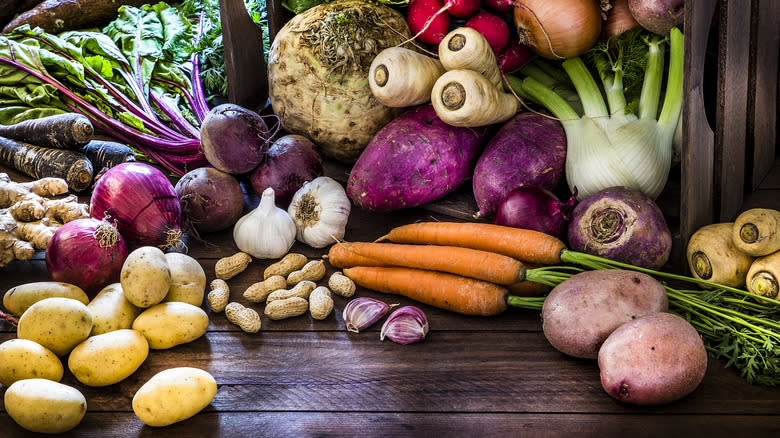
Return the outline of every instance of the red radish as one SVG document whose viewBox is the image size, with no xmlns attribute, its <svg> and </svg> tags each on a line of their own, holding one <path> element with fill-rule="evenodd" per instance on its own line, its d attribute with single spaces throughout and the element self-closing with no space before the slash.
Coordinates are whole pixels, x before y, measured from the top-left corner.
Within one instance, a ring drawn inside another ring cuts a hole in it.
<svg viewBox="0 0 780 438">
<path fill-rule="evenodd" d="M 430 44 L 439 44 L 447 33 L 450 22 L 450 16 L 444 12 L 444 5 L 441 0 L 410 0 L 407 12 L 407 19 L 409 27 L 411 31 L 419 41 Z"/>
<path fill-rule="evenodd" d="M 481 0 L 446 0 L 444 7 L 450 15 L 460 18 L 468 18 L 477 12 L 481 5 Z"/>
<path fill-rule="evenodd" d="M 531 52 L 528 47 L 520 43 L 517 35 L 514 35 L 498 55 L 498 64 L 502 72 L 507 73 L 511 73 L 517 70 L 528 62 L 531 57 Z"/>
<path fill-rule="evenodd" d="M 489 12 L 478 12 L 470 18 L 465 24 L 465 26 L 475 29 L 485 37 L 496 55 L 498 55 L 507 44 L 510 36 L 509 27 L 503 19 Z"/>
<path fill-rule="evenodd" d="M 487 8 L 496 13 L 502 14 L 509 13 L 514 7 L 514 0 L 484 0 L 484 3 Z"/>
</svg>

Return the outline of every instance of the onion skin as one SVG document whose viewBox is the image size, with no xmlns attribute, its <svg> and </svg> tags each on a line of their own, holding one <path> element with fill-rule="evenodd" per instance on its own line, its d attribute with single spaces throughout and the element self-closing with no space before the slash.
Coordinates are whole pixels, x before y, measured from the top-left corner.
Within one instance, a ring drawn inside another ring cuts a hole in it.
<svg viewBox="0 0 780 438">
<path fill-rule="evenodd" d="M 660 269 L 668 260 L 672 245 L 671 233 L 661 211 L 653 200 L 638 190 L 622 187 L 610 187 L 585 198 L 573 209 L 568 229 L 568 243 L 572 250 L 600 256 L 617 261 L 651 269 Z"/>
<path fill-rule="evenodd" d="M 78 286 L 92 299 L 104 286 L 119 281 L 121 269 L 128 254 L 128 249 L 124 240 L 116 228 L 109 222 L 92 218 L 84 218 L 69 222 L 58 228 L 52 237 L 46 251 L 46 264 L 48 272 L 54 281 L 64 282 Z"/>
<path fill-rule="evenodd" d="M 607 18 L 602 27 L 602 39 L 606 41 L 610 38 L 621 34 L 629 30 L 641 27 L 639 23 L 635 20 L 628 7 L 628 0 L 612 0 L 612 7 L 607 13 Z"/>
<path fill-rule="evenodd" d="M 576 202 L 576 193 L 564 204 L 550 191 L 538 186 L 523 186 L 511 191 L 505 199 L 498 205 L 494 220 L 495 224 L 539 231 L 556 237 L 562 240 L 566 238 L 569 213 Z"/>
<path fill-rule="evenodd" d="M 272 134 L 261 115 L 240 106 L 232 104 L 222 104 L 211 109 L 204 119 L 201 126 L 201 144 L 206 158 L 211 165 L 218 169 L 231 174 L 243 174 L 251 171 L 259 165 L 271 144 Z"/>
<path fill-rule="evenodd" d="M 678 27 L 682 28 L 684 23 L 684 8 L 685 0 L 628 0 L 628 4 L 629 10 L 634 18 L 643 28 L 659 35 L 668 36 L 672 27 Z"/>
<path fill-rule="evenodd" d="M 550 59 L 561 60 L 581 55 L 594 46 L 601 34 L 602 19 L 598 2 L 594 0 L 573 0 L 561 1 L 539 0 L 518 0 L 514 10 L 514 21 L 521 43 L 527 45 L 540 56 Z"/>
<path fill-rule="evenodd" d="M 304 183 L 323 175 L 322 159 L 316 149 L 316 145 L 306 137 L 294 134 L 290 134 L 277 139 L 266 154 L 265 160 L 250 174 L 250 182 L 254 191 L 260 195 L 268 186 L 274 189 L 276 204 L 284 209 L 288 207 L 295 192 L 302 187 Z"/>
<path fill-rule="evenodd" d="M 195 230 L 201 232 L 217 232 L 233 226 L 243 213 L 244 201 L 244 193 L 237 179 L 232 175 L 215 168 L 203 167 L 191 171 L 184 175 L 176 184 L 174 188 L 180 203 L 184 221 Z"/>
<path fill-rule="evenodd" d="M 98 179 L 94 187 L 90 202 L 90 216 L 99 219 L 109 219 L 116 224 L 120 233 L 130 247 L 148 245 L 170 248 L 179 244 L 181 235 L 181 207 L 173 185 L 159 169 L 142 162 L 129 162 L 120 164 L 110 169 Z"/>
</svg>

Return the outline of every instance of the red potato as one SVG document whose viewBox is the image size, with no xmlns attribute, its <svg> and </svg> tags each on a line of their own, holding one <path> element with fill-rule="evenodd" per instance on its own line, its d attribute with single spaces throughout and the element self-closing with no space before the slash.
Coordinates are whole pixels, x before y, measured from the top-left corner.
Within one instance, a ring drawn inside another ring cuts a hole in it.
<svg viewBox="0 0 780 438">
<path fill-rule="evenodd" d="M 441 12 L 444 6 L 441 0 L 410 0 L 407 10 L 407 22 L 412 33 L 420 41 L 429 44 L 439 44 L 447 33 L 450 22 L 450 18 L 448 14 Z"/>
<path fill-rule="evenodd" d="M 510 35 L 509 25 L 503 19 L 498 16 L 488 12 L 479 12 L 470 17 L 465 24 L 465 27 L 469 27 L 475 29 L 485 37 L 493 50 L 494 54 L 497 56 L 509 41 Z"/>
<path fill-rule="evenodd" d="M 637 405 L 656 405 L 668 403 L 685 397 L 696 389 L 703 379 L 707 368 L 707 353 L 700 336 L 694 327 L 682 318 L 673 314 L 661 312 L 639 318 L 621 325 L 607 338 L 599 351 L 598 358 L 602 386 L 607 393 L 621 401 Z"/>
<path fill-rule="evenodd" d="M 551 291 L 542 306 L 543 333 L 552 346 L 564 353 L 578 358 L 597 359 L 601 346 L 612 332 L 623 324 L 643 316 L 668 310 L 668 299 L 663 285 L 652 277 L 643 273 L 625 270 L 598 270 L 581 272 L 562 282 Z"/>
</svg>

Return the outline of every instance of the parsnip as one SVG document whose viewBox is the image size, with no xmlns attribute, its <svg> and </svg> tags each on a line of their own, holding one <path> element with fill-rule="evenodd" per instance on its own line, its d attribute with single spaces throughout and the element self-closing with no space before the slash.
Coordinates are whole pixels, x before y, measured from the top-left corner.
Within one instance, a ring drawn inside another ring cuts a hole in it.
<svg viewBox="0 0 780 438">
<path fill-rule="evenodd" d="M 389 107 L 407 107 L 427 103 L 431 97 L 431 90 L 435 82 L 445 71 L 439 60 L 406 48 L 396 46 L 384 49 L 373 60 L 369 70 L 369 85 L 374 96 L 383 104 Z"/>
<path fill-rule="evenodd" d="M 748 291 L 759 296 L 780 300 L 780 250 L 771 254 L 757 258 L 752 263 L 748 272 L 746 282 Z"/>
<path fill-rule="evenodd" d="M 736 248 L 731 237 L 731 231 L 733 223 L 726 222 L 707 225 L 697 230 L 691 237 L 688 243 L 686 254 L 689 267 L 693 276 L 700 279 L 732 287 L 744 287 L 747 273 L 754 258 Z"/>
<path fill-rule="evenodd" d="M 499 90 L 503 88 L 501 75 L 494 52 L 485 37 L 473 28 L 467 27 L 460 27 L 449 32 L 440 43 L 438 47 L 439 58 L 442 65 L 447 71 L 464 69 L 473 70 L 481 74 Z"/>
<path fill-rule="evenodd" d="M 481 74 L 476 71 L 465 69 L 447 71 L 435 82 L 431 95 L 431 102 L 439 118 L 450 125 L 462 127 L 476 127 L 505 122 L 518 113 L 520 101 L 514 96 L 501 90 Z"/>
<path fill-rule="evenodd" d="M 732 237 L 735 246 L 743 252 L 752 256 L 757 257 L 768 255 L 780 250 L 780 211 L 764 208 L 753 208 L 743 212 L 736 218 L 732 231 Z"/>
</svg>

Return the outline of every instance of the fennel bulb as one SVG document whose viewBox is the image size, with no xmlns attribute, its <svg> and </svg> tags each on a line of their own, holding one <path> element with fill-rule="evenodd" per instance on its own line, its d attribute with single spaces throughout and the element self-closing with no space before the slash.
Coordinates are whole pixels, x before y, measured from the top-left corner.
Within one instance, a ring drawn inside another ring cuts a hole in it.
<svg viewBox="0 0 780 438">
<path fill-rule="evenodd" d="M 668 76 L 662 110 L 658 113 L 664 66 L 664 41 L 657 37 L 644 40 L 648 47 L 641 92 L 636 110 L 627 105 L 623 81 L 624 68 L 623 47 L 618 45 L 618 55 L 610 56 L 608 49 L 595 62 L 603 87 L 603 92 L 580 57 L 569 58 L 561 63 L 581 100 L 583 115 L 579 114 L 567 101 L 534 77 L 529 76 L 522 80 L 521 89 L 523 94 L 546 107 L 559 119 L 565 129 L 567 140 L 566 179 L 572 193 L 576 187 L 579 199 L 583 199 L 605 188 L 623 185 L 638 190 L 655 200 L 664 188 L 672 162 L 674 136 L 682 108 L 683 64 L 683 33 L 675 27 L 669 35 L 670 59 Z"/>
</svg>

